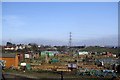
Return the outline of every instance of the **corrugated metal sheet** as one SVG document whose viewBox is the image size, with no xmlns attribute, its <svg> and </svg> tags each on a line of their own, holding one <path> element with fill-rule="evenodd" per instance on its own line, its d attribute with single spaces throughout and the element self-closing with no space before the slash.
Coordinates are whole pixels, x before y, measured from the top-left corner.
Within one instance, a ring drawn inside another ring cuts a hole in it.
<svg viewBox="0 0 120 80">
<path fill-rule="evenodd" d="M 0 57 L 5 58 L 15 58 L 16 54 L 14 53 L 2 53 L 2 57 L 1 55 Z"/>
</svg>

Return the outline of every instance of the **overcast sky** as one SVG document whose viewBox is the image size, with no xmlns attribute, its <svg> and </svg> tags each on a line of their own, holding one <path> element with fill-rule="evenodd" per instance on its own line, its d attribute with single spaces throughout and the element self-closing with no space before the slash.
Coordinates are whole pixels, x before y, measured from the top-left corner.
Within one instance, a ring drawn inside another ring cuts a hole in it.
<svg viewBox="0 0 120 80">
<path fill-rule="evenodd" d="M 14 2 L 3 2 L 2 5 L 2 16 L 3 26 L 2 31 L 3 37 L 3 41 L 22 42 L 26 42 L 30 40 L 34 41 L 38 40 L 46 40 L 53 41 L 50 43 L 54 44 L 54 41 L 68 43 L 69 37 L 69 32 L 73 32 L 72 33 L 73 42 L 76 43 L 86 40 L 88 41 L 105 38 L 105 39 L 109 37 L 109 39 L 115 36 L 117 36 L 118 32 L 118 3 L 116 2 L 88 2 L 90 3 L 84 2 L 86 3 L 81 2 L 77 3 L 73 2 L 69 3 L 68 2 L 58 3 L 53 2 L 49 3 L 37 2 L 35 3 L 31 2 L 18 2 L 20 3 Z M 99 41 L 98 44 L 100 43 Z"/>
</svg>

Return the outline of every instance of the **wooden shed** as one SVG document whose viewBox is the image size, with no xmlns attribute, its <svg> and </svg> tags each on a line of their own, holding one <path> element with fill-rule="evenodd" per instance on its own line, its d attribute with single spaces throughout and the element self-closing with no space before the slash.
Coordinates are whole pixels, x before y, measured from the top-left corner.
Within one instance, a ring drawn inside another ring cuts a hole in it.
<svg viewBox="0 0 120 80">
<path fill-rule="evenodd" d="M 19 63 L 18 59 L 18 55 L 14 53 L 2 53 L 2 56 L 0 56 L 0 60 L 5 60 L 7 62 L 5 64 L 6 68 L 10 68 L 12 65 L 14 68 L 18 68 L 18 63 Z"/>
</svg>

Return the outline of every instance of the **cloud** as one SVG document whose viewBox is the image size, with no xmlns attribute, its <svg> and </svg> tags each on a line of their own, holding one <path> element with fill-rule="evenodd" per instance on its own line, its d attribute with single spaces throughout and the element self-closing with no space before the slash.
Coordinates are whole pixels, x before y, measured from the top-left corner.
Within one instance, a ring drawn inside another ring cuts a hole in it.
<svg viewBox="0 0 120 80">
<path fill-rule="evenodd" d="M 14 28 L 20 27 L 24 25 L 25 25 L 25 21 L 24 23 L 23 20 L 24 22 L 23 17 L 18 16 L 14 15 L 5 15 L 5 17 L 4 15 L 2 19 L 3 23 L 3 27 Z"/>
<path fill-rule="evenodd" d="M 23 31 L 25 26 L 26 26 L 26 22 L 24 17 L 23 16 L 15 15 L 3 15 L 2 18 L 2 40 L 5 39 L 18 39 L 21 35 L 22 37 L 21 33 L 23 33 L 20 31 Z"/>
</svg>

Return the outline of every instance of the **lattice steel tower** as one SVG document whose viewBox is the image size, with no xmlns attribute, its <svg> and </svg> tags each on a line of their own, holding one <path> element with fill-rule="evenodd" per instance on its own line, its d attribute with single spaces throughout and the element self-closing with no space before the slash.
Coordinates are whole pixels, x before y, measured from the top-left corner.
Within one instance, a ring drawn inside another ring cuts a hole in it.
<svg viewBox="0 0 120 80">
<path fill-rule="evenodd" d="M 70 31 L 69 36 L 69 47 L 73 46 L 72 45 L 72 33 Z"/>
</svg>

